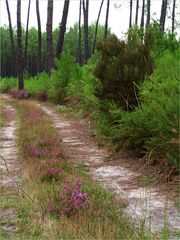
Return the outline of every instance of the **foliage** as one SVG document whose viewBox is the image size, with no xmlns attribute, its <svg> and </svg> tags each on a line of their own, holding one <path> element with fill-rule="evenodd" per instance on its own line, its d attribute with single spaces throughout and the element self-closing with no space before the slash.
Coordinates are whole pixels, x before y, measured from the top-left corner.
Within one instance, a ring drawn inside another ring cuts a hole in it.
<svg viewBox="0 0 180 240">
<path fill-rule="evenodd" d="M 178 49 L 179 45 L 179 43 L 177 39 L 176 33 L 166 32 L 161 31 L 159 23 L 158 23 L 154 21 L 153 23 L 148 26 L 147 33 L 148 38 L 147 41 L 151 42 L 152 47 L 151 48 L 153 52 L 154 57 L 160 57 L 158 56 L 162 54 L 167 50 L 171 51 L 169 52 L 174 52 Z"/>
<path fill-rule="evenodd" d="M 39 98 L 39 94 L 44 93 L 48 92 L 47 91 L 49 79 L 48 74 L 47 74 L 44 72 L 40 74 L 36 77 L 29 77 L 29 78 L 25 80 L 24 85 L 25 83 L 25 89 L 29 90 L 30 96 Z"/>
<path fill-rule="evenodd" d="M 29 98 L 29 94 L 28 91 L 24 90 L 21 90 L 13 89 L 10 91 L 10 95 L 14 98 L 19 99 L 28 99 Z"/>
<path fill-rule="evenodd" d="M 62 214 L 67 214 L 65 215 L 69 216 L 76 213 L 81 209 L 88 207 L 88 195 L 87 193 L 83 193 L 81 192 L 82 184 L 80 180 L 79 180 L 75 183 L 74 184 L 72 180 L 68 180 L 66 183 L 66 184 L 63 191 L 57 194 L 56 192 L 56 198 L 55 196 L 54 202 L 49 202 L 48 205 L 48 211 L 50 214 L 54 214 L 58 216 L 59 217 L 61 217 Z"/>
<path fill-rule="evenodd" d="M 13 76 L 12 60 L 12 56 L 10 44 L 10 40 L 9 29 L 6 25 L 0 28 L 1 50 L 0 54 L 2 59 L 1 64 L 1 77 L 8 77 Z M 29 36 L 27 56 L 27 66 L 25 66 L 25 70 L 29 75 L 33 76 L 37 75 L 37 62 L 38 32 L 36 28 L 33 27 L 29 29 Z M 78 26 L 76 23 L 74 26 L 69 28 L 66 32 L 64 41 L 63 52 L 66 55 L 70 55 L 74 58 L 77 63 L 78 61 Z M 42 32 L 42 43 L 41 66 L 41 72 L 46 71 L 46 62 L 47 57 L 46 50 L 46 32 Z M 89 27 L 89 44 L 90 56 L 92 53 L 92 45 L 94 36 L 95 24 L 91 24 Z M 58 28 L 53 30 L 53 45 L 54 55 L 56 49 L 59 30 Z M 104 26 L 99 25 L 97 40 L 101 39 L 104 33 Z M 25 29 L 22 28 L 22 40 L 23 52 L 24 54 L 25 42 Z M 81 44 L 82 52 L 82 60 L 84 55 L 84 44 L 83 25 L 82 27 L 82 40 Z M 13 29 L 14 38 L 15 50 L 17 49 L 17 34 L 16 29 Z"/>
<path fill-rule="evenodd" d="M 11 78 L 6 77 L 4 78 L 0 78 L 0 92 L 6 92 L 11 89 L 13 88 L 17 88 L 18 86 L 18 82 L 16 78 L 10 77 Z"/>
<path fill-rule="evenodd" d="M 56 67 L 52 72 L 49 81 L 48 95 L 49 99 L 55 102 L 61 103 L 65 101 L 66 95 L 66 88 L 68 84 L 68 83 L 72 77 L 76 78 L 76 76 L 78 73 L 78 66 L 79 65 L 75 64 L 73 57 L 68 55 L 62 55 L 60 59 L 61 60 L 56 60 L 55 65 L 56 63 Z"/>
<path fill-rule="evenodd" d="M 43 181 L 52 182 L 54 180 L 60 180 L 60 178 L 62 175 L 64 171 L 63 172 L 62 168 L 56 167 L 47 167 L 49 168 L 42 169 L 41 174 L 41 180 Z"/>
<path fill-rule="evenodd" d="M 138 105 L 138 98 L 137 100 L 138 90 L 137 86 L 144 81 L 147 74 L 150 75 L 153 71 L 153 63 L 152 58 L 150 54 L 150 50 L 149 46 L 146 42 L 142 43 L 135 35 L 129 33 L 129 38 L 127 43 L 123 41 L 118 40 L 117 36 L 112 36 L 108 38 L 102 42 L 98 44 L 98 49 L 101 53 L 101 57 L 96 66 L 95 71 L 95 75 L 100 79 L 101 83 L 101 87 L 97 89 L 97 95 L 100 99 L 113 100 L 118 106 L 122 107 L 126 110 L 131 110 Z"/>
<path fill-rule="evenodd" d="M 43 101 L 47 101 L 48 100 L 48 96 L 47 96 L 46 92 L 40 92 L 38 95 L 38 100 Z"/>
<path fill-rule="evenodd" d="M 178 167 L 179 163 L 178 156 L 178 147 L 179 143 L 178 139 L 179 125 L 179 119 L 178 115 L 179 111 L 179 85 L 178 80 L 180 63 L 179 65 L 178 52 L 174 55 L 168 51 L 158 60 L 157 69 L 150 79 L 147 79 L 140 88 L 140 93 L 141 105 L 132 112 L 128 113 L 119 110 L 119 125 L 116 134 L 116 141 L 120 141 L 123 145 L 137 149 L 142 152 L 146 152 L 151 153 L 151 156 L 157 156 L 161 159 L 167 158 L 170 162 L 170 163 Z M 116 113 L 110 112 L 114 115 Z"/>
<path fill-rule="evenodd" d="M 66 89 L 68 98 L 70 99 L 72 98 L 74 102 L 79 103 L 81 109 L 86 113 L 87 109 L 89 110 L 87 111 L 93 111 L 98 108 L 99 104 L 99 102 L 96 96 L 95 95 L 95 89 L 97 85 L 98 87 L 100 83 L 96 77 L 94 76 L 93 71 L 95 67 L 96 61 L 96 56 L 93 57 L 95 58 L 91 58 L 88 62 L 88 64 L 83 66 L 84 67 L 78 67 L 77 70 L 76 75 L 73 75 L 73 76 L 70 80 L 68 85 Z"/>
</svg>

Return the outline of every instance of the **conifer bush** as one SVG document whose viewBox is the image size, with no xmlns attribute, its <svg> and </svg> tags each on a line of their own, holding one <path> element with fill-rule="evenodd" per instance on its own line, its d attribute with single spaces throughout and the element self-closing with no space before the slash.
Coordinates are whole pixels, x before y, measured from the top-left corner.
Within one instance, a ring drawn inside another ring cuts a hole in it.
<svg viewBox="0 0 180 240">
<path fill-rule="evenodd" d="M 69 55 L 64 55 L 62 54 L 60 60 L 56 59 L 55 63 L 56 65 L 55 69 L 52 72 L 49 80 L 48 96 L 49 99 L 54 102 L 59 103 L 63 103 L 66 99 L 67 96 L 66 91 L 67 86 L 71 78 L 76 78 L 78 71 L 78 66 L 75 62 L 73 57 Z"/>
<path fill-rule="evenodd" d="M 140 97 L 141 103 L 134 111 L 129 113 L 118 110 L 121 114 L 121 118 L 119 118 L 119 124 L 115 139 L 123 145 L 133 148 L 144 153 L 151 153 L 151 156 L 159 157 L 157 159 L 168 159 L 170 164 L 175 165 L 178 169 L 179 165 L 179 158 L 178 154 L 179 144 L 179 137 L 178 139 L 179 131 L 179 75 L 180 63 L 178 59 L 178 51 L 175 55 L 168 51 L 157 61 L 157 69 L 150 79 L 147 79 L 140 88 Z"/>
<path fill-rule="evenodd" d="M 137 85 L 140 85 L 145 79 L 146 75 L 151 75 L 153 71 L 153 62 L 152 58 L 150 54 L 150 47 L 147 41 L 141 42 L 140 37 L 139 39 L 133 31 L 129 33 L 127 42 L 118 40 L 118 38 L 113 35 L 103 41 L 99 43 L 97 49 L 101 53 L 101 57 L 97 64 L 94 72 L 96 77 L 100 79 L 101 83 L 101 87 L 97 89 L 96 95 L 102 100 L 114 101 L 117 105 L 125 110 L 130 111 L 134 109 L 134 107 L 138 105 L 138 89 Z"/>
</svg>

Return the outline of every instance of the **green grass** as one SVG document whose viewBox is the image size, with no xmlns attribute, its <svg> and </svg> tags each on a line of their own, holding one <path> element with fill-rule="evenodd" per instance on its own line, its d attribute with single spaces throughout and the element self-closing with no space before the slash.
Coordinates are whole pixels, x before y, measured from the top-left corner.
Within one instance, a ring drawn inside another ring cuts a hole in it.
<svg viewBox="0 0 180 240">
<path fill-rule="evenodd" d="M 3 102 L 1 102 L 0 107 L 0 128 L 4 126 L 6 121 L 5 122 L 5 117 L 6 115 L 4 107 Z"/>
</svg>

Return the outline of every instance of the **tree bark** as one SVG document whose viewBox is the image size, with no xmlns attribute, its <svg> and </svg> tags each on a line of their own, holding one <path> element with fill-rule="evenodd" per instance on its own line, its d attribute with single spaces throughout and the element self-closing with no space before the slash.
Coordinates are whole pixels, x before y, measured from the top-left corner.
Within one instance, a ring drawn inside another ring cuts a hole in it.
<svg viewBox="0 0 180 240">
<path fill-rule="evenodd" d="M 68 16 L 69 4 L 70 0 L 65 0 L 64 3 L 63 13 L 61 22 L 60 26 L 60 30 L 59 33 L 57 46 L 56 53 L 56 57 L 59 58 L 60 58 L 60 54 L 61 56 L 64 41 L 64 37 L 66 29 L 67 17 Z"/>
<path fill-rule="evenodd" d="M 79 27 L 78 34 L 78 60 L 80 67 L 82 64 L 82 58 L 81 53 L 82 55 L 81 46 L 81 13 L 82 1 L 80 0 L 79 7 L 79 20 L 78 29 Z"/>
<path fill-rule="evenodd" d="M 85 0 L 83 0 L 83 6 L 84 22 L 84 60 L 86 64 L 89 58 L 89 48 L 88 33 L 89 29 L 88 28 L 88 22 L 89 6 L 89 0 L 86 0 L 86 4 L 85 5 Z"/>
<path fill-rule="evenodd" d="M 46 26 L 47 36 L 47 70 L 49 74 L 53 67 L 53 40 L 52 29 L 53 13 L 53 0 L 48 0 L 47 15 L 47 22 Z"/>
<path fill-rule="evenodd" d="M 41 70 L 41 57 L 42 41 L 41 26 L 41 22 L 39 8 L 39 0 L 36 0 L 36 11 L 37 17 L 38 33 L 38 44 L 37 59 L 37 75 Z"/>
<path fill-rule="evenodd" d="M 140 25 L 143 29 L 144 27 L 144 20 L 145 6 L 145 0 L 143 0 L 142 10 L 141 23 Z"/>
<path fill-rule="evenodd" d="M 107 37 L 108 29 L 108 22 L 109 14 L 109 10 L 110 0 L 107 0 L 107 4 L 106 15 L 105 24 L 105 28 L 104 37 L 106 38 Z"/>
<path fill-rule="evenodd" d="M 147 15 L 146 28 L 149 26 L 150 22 L 150 14 L 151 4 L 151 0 L 147 0 Z"/>
<path fill-rule="evenodd" d="M 136 3 L 136 11 L 135 20 L 135 24 L 138 25 L 138 20 L 139 6 L 139 0 L 137 0 Z"/>
<path fill-rule="evenodd" d="M 18 83 L 19 89 L 23 89 L 24 87 L 23 70 L 23 66 L 22 49 L 22 37 L 21 20 L 21 0 L 17 0 L 17 38 L 18 54 L 17 62 L 18 68 Z"/>
<path fill-rule="evenodd" d="M 94 54 L 96 46 L 97 33 L 98 29 L 99 20 L 102 8 L 104 1 L 105 0 L 102 0 L 101 3 L 98 15 L 96 23 L 95 31 L 94 36 L 93 46 L 92 53 Z"/>
<path fill-rule="evenodd" d="M 11 17 L 9 6 L 8 0 L 6 0 L 6 4 L 8 16 L 9 24 L 10 41 L 11 47 L 12 58 L 11 65 L 11 74 L 14 75 L 16 74 L 16 69 L 15 71 L 16 67 L 15 54 L 14 39 L 12 26 Z"/>
<path fill-rule="evenodd" d="M 173 0 L 173 4 L 172 17 L 172 33 L 174 33 L 175 27 L 175 12 L 176 4 L 176 0 Z"/>
<path fill-rule="evenodd" d="M 166 14 L 167 8 L 167 0 L 162 0 L 161 12 L 160 21 L 160 26 L 162 31 L 164 31 L 165 25 Z"/>
<path fill-rule="evenodd" d="M 29 21 L 30 10 L 31 0 L 29 0 L 28 8 L 27 19 L 26 30 L 25 43 L 24 58 L 24 68 L 28 67 L 27 66 L 27 56 L 28 42 L 28 35 Z"/>
<path fill-rule="evenodd" d="M 130 11 L 129 24 L 129 29 L 132 25 L 132 14 L 133 2 L 134 1 L 130 0 Z"/>
</svg>

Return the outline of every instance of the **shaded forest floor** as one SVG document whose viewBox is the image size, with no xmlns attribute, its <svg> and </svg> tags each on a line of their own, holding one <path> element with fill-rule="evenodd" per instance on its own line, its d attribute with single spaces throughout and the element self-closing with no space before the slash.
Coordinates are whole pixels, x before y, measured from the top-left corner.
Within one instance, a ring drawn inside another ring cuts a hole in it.
<svg viewBox="0 0 180 240">
<path fill-rule="evenodd" d="M 118 154 L 114 155 L 108 146 L 102 145 L 93 137 L 88 117 L 73 116 L 68 113 L 68 108 L 64 111 L 62 107 L 58 107 L 51 104 L 42 104 L 30 101 L 22 101 L 22 104 L 12 100 L 20 113 L 22 108 L 27 110 L 31 108 L 41 112 L 42 116 L 50 119 L 46 121 L 52 121 L 52 137 L 56 136 L 57 144 L 61 146 L 63 157 L 70 165 L 66 166 L 67 176 L 71 171 L 71 175 L 82 178 L 85 181 L 92 181 L 91 185 L 95 185 L 95 188 L 89 187 L 92 194 L 88 193 L 90 200 L 97 190 L 97 197 L 99 200 L 94 199 L 90 206 L 91 210 L 87 210 L 86 217 L 86 221 L 84 215 L 75 217 L 71 219 L 63 217 L 63 221 L 66 222 L 69 233 L 67 235 L 67 229 L 58 226 L 55 220 L 50 220 L 44 217 L 41 230 L 35 227 L 37 219 L 33 224 L 29 223 L 34 230 L 27 234 L 37 235 L 39 239 L 70 239 L 80 239 L 106 239 L 105 236 L 109 239 L 149 239 L 145 232 L 145 228 L 147 232 L 151 231 L 156 235 L 157 232 L 161 239 L 169 239 L 170 234 L 174 238 L 178 237 L 179 231 L 179 221 L 178 210 L 175 206 L 177 203 L 177 177 L 171 183 L 167 184 L 163 182 L 164 176 L 159 171 L 158 167 L 147 166 L 144 161 L 128 150 L 121 150 Z M 51 188 L 52 184 L 40 183 L 37 180 L 33 183 L 27 183 L 29 178 L 28 174 L 33 172 L 33 178 L 36 178 L 35 168 L 39 167 L 36 162 L 33 167 L 31 164 L 23 163 L 25 179 L 24 183 L 25 189 L 36 202 L 40 201 L 42 196 L 36 199 L 35 195 L 44 187 Z M 121 210 L 118 214 L 121 218 L 121 228 L 125 230 L 124 235 L 118 236 L 120 229 L 120 222 L 116 219 L 117 209 L 111 209 L 111 213 L 114 217 L 112 219 L 103 211 L 110 212 L 109 206 L 106 202 L 108 200 L 111 204 L 119 205 Z M 115 194 L 116 199 L 112 200 L 103 192 L 96 187 L 96 183 L 110 192 Z M 31 215 L 23 219 L 27 224 L 34 218 L 33 214 L 35 210 L 30 209 L 25 213 Z M 129 227 L 131 224 L 125 219 L 122 213 L 122 209 L 126 216 L 134 221 L 136 228 Z M 51 236 L 47 233 L 42 233 L 42 228 L 48 225 L 49 230 L 54 230 Z M 73 226 L 72 221 L 77 221 L 77 227 Z M 111 231 L 108 230 L 108 224 L 111 224 Z M 29 125 L 27 128 L 31 131 L 34 130 Z M 103 206 L 97 208 L 93 209 L 98 204 Z M 97 226 L 91 226 L 93 220 Z M 82 219 L 89 227 L 82 224 Z M 91 214 L 95 218 L 88 219 Z M 20 133 L 20 139 L 22 140 L 22 133 Z M 80 231 L 78 224 L 82 225 Z M 46 137 L 46 132 L 41 134 Z M 30 136 L 24 136 L 28 140 Z M 70 171 L 72 165 L 74 170 Z M 151 239 L 158 239 L 151 236 Z M 10 100 L 5 100 L 6 104 Z M 27 161 L 32 160 L 27 157 Z M 34 186 L 34 191 L 30 190 Z M 42 216 L 46 213 L 41 212 Z M 27 155 L 23 153 L 22 157 Z M 25 129 L 25 125 L 21 130 Z M 95 180 L 88 180 L 91 178 Z M 47 135 L 50 136 L 48 131 Z M 54 126 L 56 130 L 53 130 Z M 54 224 L 54 227 L 50 226 Z"/>
</svg>

